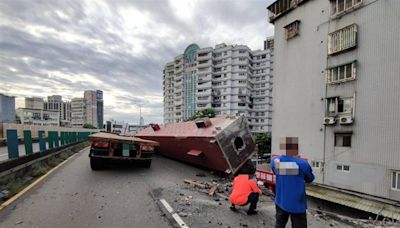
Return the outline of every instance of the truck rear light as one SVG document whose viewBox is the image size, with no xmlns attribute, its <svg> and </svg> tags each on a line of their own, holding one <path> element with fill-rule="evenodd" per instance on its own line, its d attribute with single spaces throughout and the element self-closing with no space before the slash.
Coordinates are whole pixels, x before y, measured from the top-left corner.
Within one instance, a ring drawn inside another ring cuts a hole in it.
<svg viewBox="0 0 400 228">
<path fill-rule="evenodd" d="M 109 147 L 109 143 L 107 142 L 95 142 L 94 145 L 94 147 L 104 148 L 108 148 Z"/>
</svg>

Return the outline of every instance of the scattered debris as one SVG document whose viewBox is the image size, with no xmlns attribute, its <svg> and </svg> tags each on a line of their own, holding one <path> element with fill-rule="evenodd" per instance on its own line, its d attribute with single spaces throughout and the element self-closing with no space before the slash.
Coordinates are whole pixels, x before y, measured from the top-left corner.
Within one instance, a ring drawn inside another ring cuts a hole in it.
<svg viewBox="0 0 400 228">
<path fill-rule="evenodd" d="M 185 178 L 184 183 L 191 185 L 193 187 L 198 187 L 203 189 L 206 188 L 206 185 L 201 184 L 195 181 L 187 179 L 186 180 Z"/>
<path fill-rule="evenodd" d="M 18 221 L 14 224 L 17 225 L 22 224 L 23 223 L 22 219 L 21 221 Z"/>
<path fill-rule="evenodd" d="M 215 192 L 216 191 L 218 186 L 215 184 L 210 188 L 210 189 L 208 193 L 209 196 L 213 196 Z"/>
<path fill-rule="evenodd" d="M 203 173 L 197 173 L 196 176 L 199 177 L 205 177 L 207 176 Z"/>
</svg>

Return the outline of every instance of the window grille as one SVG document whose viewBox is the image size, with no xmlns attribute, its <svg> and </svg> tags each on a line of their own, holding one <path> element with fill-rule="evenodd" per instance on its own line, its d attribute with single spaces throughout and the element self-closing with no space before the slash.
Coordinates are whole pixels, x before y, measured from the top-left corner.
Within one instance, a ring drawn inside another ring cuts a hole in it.
<svg viewBox="0 0 400 228">
<path fill-rule="evenodd" d="M 327 84 L 331 84 L 349 81 L 354 79 L 356 78 L 357 70 L 357 63 L 358 62 L 354 61 L 353 62 L 333 67 L 331 67 L 327 69 L 326 82 Z"/>
<path fill-rule="evenodd" d="M 334 32 L 329 34 L 328 37 L 328 54 L 331 55 L 351 48 L 356 47 L 357 43 L 357 26 L 356 24 L 352 24 L 352 25 L 345 27 Z"/>
<path fill-rule="evenodd" d="M 287 40 L 292 38 L 298 35 L 299 35 L 300 21 L 298 20 L 295 21 L 289 24 L 284 27 L 286 31 L 286 38 Z"/>
</svg>

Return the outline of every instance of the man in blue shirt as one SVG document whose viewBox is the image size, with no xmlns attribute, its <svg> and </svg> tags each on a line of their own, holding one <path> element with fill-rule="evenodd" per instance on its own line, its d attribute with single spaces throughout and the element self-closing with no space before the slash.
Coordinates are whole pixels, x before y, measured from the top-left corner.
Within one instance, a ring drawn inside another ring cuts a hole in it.
<svg viewBox="0 0 400 228">
<path fill-rule="evenodd" d="M 309 183 L 314 180 L 314 176 L 311 167 L 305 160 L 298 158 L 298 137 L 286 137 L 280 139 L 280 156 L 271 160 L 271 166 L 272 170 L 276 176 L 276 194 L 275 198 L 276 208 L 276 223 L 275 228 L 285 228 L 290 215 L 292 226 L 294 228 L 300 228 L 307 227 L 306 211 L 307 207 L 305 188 L 305 182 Z"/>
</svg>

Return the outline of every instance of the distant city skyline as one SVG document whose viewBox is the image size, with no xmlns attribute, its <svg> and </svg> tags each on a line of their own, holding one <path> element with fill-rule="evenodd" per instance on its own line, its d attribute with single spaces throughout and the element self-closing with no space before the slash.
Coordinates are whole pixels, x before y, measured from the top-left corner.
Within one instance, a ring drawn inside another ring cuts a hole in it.
<svg viewBox="0 0 400 228">
<path fill-rule="evenodd" d="M 220 43 L 239 43 L 247 45 L 252 49 L 262 49 L 262 43 L 265 38 L 273 35 L 273 26 L 267 23 L 267 11 L 265 7 L 273 0 L 235 1 L 133 1 L 53 1 L 43 4 L 14 0 L 0 1 L 0 25 L 2 29 L 0 41 L 0 93 L 16 96 L 16 107 L 23 107 L 25 97 L 33 96 L 44 97 L 53 94 L 58 94 L 69 100 L 78 96 L 76 92 L 98 89 L 104 91 L 104 118 L 125 120 L 134 123 L 139 121 L 139 105 L 146 122 L 162 123 L 163 119 L 162 71 L 165 63 L 178 54 L 191 43 L 196 43 L 203 47 L 213 46 Z"/>
</svg>

